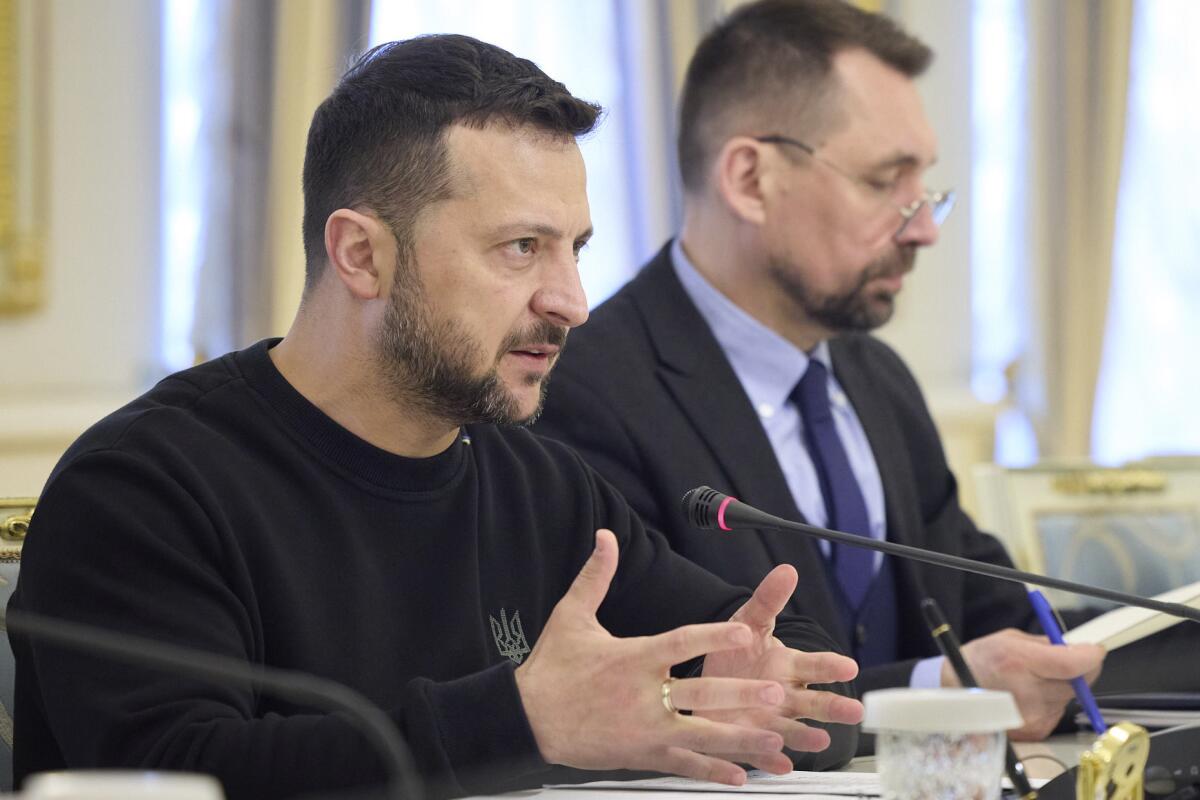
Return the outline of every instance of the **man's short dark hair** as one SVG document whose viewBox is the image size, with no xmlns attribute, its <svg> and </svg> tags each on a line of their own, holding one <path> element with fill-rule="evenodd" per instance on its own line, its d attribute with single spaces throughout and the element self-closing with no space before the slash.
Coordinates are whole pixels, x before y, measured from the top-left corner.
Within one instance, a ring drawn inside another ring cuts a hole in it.
<svg viewBox="0 0 1200 800">
<path fill-rule="evenodd" d="M 733 129 L 738 125 L 778 123 L 789 119 L 812 126 L 825 122 L 822 103 L 830 94 L 832 58 L 839 51 L 860 47 L 907 76 L 916 77 L 926 69 L 932 58 L 932 51 L 886 16 L 869 13 L 839 0 L 762 0 L 740 7 L 705 36 L 689 63 L 682 92 L 678 142 L 680 170 L 684 186 L 692 192 L 701 189 L 710 160 L 729 135 L 739 132 L 761 134 L 778 131 Z M 788 131 L 792 135 L 806 135 L 807 131 Z"/>
<path fill-rule="evenodd" d="M 403 254 L 410 252 L 412 226 L 423 207 L 450 195 L 451 183 L 445 136 L 450 125 L 459 124 L 480 128 L 497 121 L 514 127 L 529 126 L 552 135 L 576 137 L 593 130 L 600 112 L 599 106 L 580 100 L 527 59 L 519 58 L 501 48 L 462 35 L 434 35 L 380 45 L 366 53 L 345 73 L 332 93 L 316 110 L 309 131 L 303 173 L 304 208 L 303 231 L 306 259 L 306 289 L 314 285 L 325 262 L 324 229 L 328 216 L 339 208 L 368 207 L 393 228 Z"/>
</svg>

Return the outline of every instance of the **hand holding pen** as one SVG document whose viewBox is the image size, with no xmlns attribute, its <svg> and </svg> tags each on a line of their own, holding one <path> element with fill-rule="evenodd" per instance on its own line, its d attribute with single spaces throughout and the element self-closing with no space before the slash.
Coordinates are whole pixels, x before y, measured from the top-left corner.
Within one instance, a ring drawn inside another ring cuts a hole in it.
<svg viewBox="0 0 1200 800">
<path fill-rule="evenodd" d="M 1040 590 L 1029 590 L 1029 597 L 1043 630 L 1054 645 L 1066 646 L 1063 636 L 1052 608 Z M 1070 681 L 1080 705 L 1084 710 L 1091 726 L 1098 735 L 1108 729 L 1084 675 L 1078 675 Z"/>
<path fill-rule="evenodd" d="M 1051 644 L 1046 637 L 1008 628 L 974 638 L 961 646 L 963 658 L 981 687 L 992 689 L 1006 690 L 1013 694 L 1025 724 L 1009 734 L 1014 741 L 1037 741 L 1043 739 L 1053 731 L 1074 694 L 1070 680 L 1082 674 L 1092 678 L 1098 673 L 1105 655 L 1104 649 L 1096 645 L 1075 644 L 1062 647 Z M 948 686 L 959 683 L 948 662 L 943 669 L 942 684 Z"/>
</svg>

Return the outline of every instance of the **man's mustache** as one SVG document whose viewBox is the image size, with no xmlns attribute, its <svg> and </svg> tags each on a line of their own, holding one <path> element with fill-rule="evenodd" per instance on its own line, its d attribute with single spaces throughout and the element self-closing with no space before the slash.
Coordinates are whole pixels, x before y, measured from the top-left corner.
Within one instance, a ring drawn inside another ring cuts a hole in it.
<svg viewBox="0 0 1200 800">
<path fill-rule="evenodd" d="M 911 245 L 905 245 L 897 248 L 894 253 L 877 261 L 863 273 L 861 284 L 864 286 L 872 280 L 880 278 L 887 278 L 900 277 L 912 271 L 916 256 L 916 247 Z"/>
<path fill-rule="evenodd" d="M 542 320 L 527 328 L 511 333 L 503 342 L 499 351 L 500 355 L 513 350 L 526 349 L 540 345 L 564 346 L 567 338 L 568 328 L 554 325 L 548 321 Z"/>
</svg>

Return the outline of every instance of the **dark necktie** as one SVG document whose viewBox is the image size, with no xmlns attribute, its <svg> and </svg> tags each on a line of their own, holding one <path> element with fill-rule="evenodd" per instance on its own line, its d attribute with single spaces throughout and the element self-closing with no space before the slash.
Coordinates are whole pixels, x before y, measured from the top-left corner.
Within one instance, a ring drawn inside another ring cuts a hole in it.
<svg viewBox="0 0 1200 800">
<path fill-rule="evenodd" d="M 829 399 L 827 371 L 823 363 L 811 358 L 805 373 L 791 394 L 803 417 L 805 442 L 818 476 L 830 527 L 841 531 L 870 537 L 870 523 L 863 495 L 837 431 Z M 865 598 L 873 577 L 874 553 L 869 550 L 835 543 L 830 546 L 834 571 L 845 598 L 852 609 L 857 609 Z"/>
</svg>

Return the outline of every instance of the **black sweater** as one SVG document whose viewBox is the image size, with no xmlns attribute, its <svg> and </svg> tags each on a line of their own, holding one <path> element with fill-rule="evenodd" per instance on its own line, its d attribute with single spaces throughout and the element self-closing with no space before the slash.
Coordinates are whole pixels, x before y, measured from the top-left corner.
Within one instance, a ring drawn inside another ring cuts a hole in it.
<svg viewBox="0 0 1200 800">
<path fill-rule="evenodd" d="M 692 622 L 726 619 L 748 596 L 671 552 L 658 534 L 646 531 L 619 496 L 568 449 L 520 430 L 470 425 L 447 451 L 428 459 L 401 458 L 374 447 L 340 427 L 293 389 L 273 366 L 264 343 L 175 375 L 91 428 L 64 456 L 48 482 L 33 520 L 12 605 L 277 667 L 301 670 L 348 684 L 385 709 L 404 734 L 425 777 L 442 793 L 478 792 L 540 783 L 546 776 L 512 673 L 590 552 L 596 527 L 612 528 L 621 544 L 620 567 L 598 618 L 616 636 L 651 634 Z M 209 685 L 16 639 L 16 778 L 44 769 L 110 766 L 191 770 L 217 774 L 231 800 L 276 798 L 370 784 L 383 777 L 378 759 L 347 720 L 236 686 Z M 793 647 L 817 651 L 836 648 L 814 623 L 795 617 L 781 622 L 777 635 Z M 851 754 L 854 742 L 838 735 L 825 763 Z"/>
</svg>

